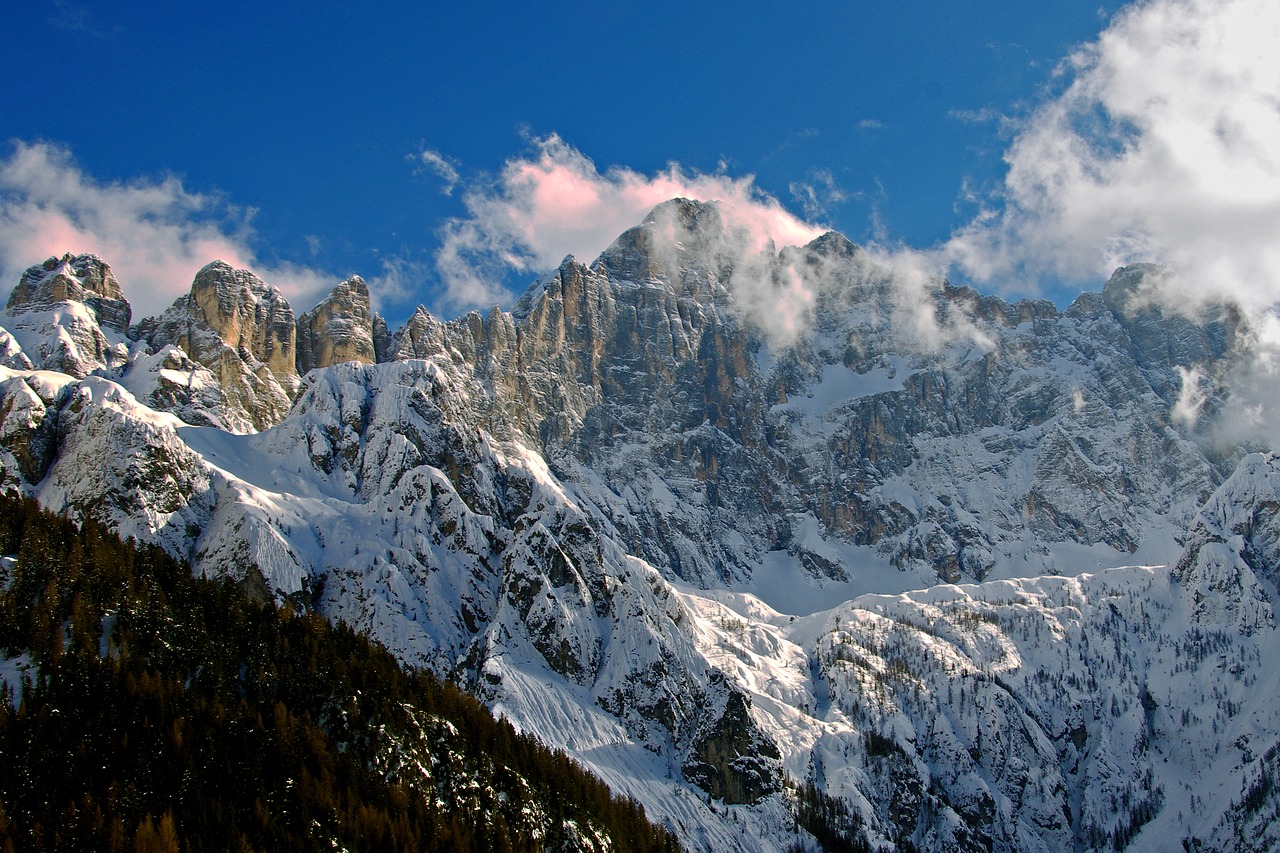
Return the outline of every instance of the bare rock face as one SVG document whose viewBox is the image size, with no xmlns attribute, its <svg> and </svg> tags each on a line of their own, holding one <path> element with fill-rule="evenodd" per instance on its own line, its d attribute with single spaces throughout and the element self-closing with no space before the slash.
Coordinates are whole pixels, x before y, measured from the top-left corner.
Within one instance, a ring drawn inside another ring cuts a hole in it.
<svg viewBox="0 0 1280 853">
<path fill-rule="evenodd" d="M 283 294 L 246 270 L 233 270 L 226 262 L 214 261 L 196 274 L 190 297 L 191 307 L 225 343 L 238 351 L 244 351 L 260 362 L 284 385 L 296 388 L 294 314 Z"/>
<path fill-rule="evenodd" d="M 29 383 L 20 377 L 11 377 L 0 383 L 0 449 L 0 480 L 6 488 L 21 482 L 36 483 L 43 478 L 54 458 L 57 448 L 55 429 L 56 417 L 48 417 L 47 406 L 54 394 L 37 382 Z"/>
<path fill-rule="evenodd" d="M 29 268 L 11 295 L 6 310 L 12 316 L 33 311 L 47 310 L 60 303 L 81 302 L 90 307 L 98 324 L 103 328 L 123 334 L 127 331 L 131 316 L 131 309 L 116 278 L 107 264 L 95 255 L 89 254 L 75 255 L 66 254 L 60 258 L 51 257 L 41 264 Z"/>
<path fill-rule="evenodd" d="M 29 268 L 11 294 L 5 310 L 7 327 L 14 340 L 5 344 L 6 361 L 19 367 L 22 361 L 12 351 L 16 344 L 34 366 L 82 377 L 100 369 L 120 367 L 128 358 L 128 348 L 124 338 L 131 316 L 131 308 L 109 266 L 95 255 L 65 255 L 60 258 L 51 257 L 43 263 Z"/>
<path fill-rule="evenodd" d="M 754 804 L 780 788 L 779 752 L 776 745 L 762 732 L 751 716 L 751 700 L 737 691 L 730 693 L 721 718 L 694 745 L 690 759 L 682 769 L 686 778 L 713 797 L 730 804 Z"/>
<path fill-rule="evenodd" d="M 311 370 L 349 361 L 370 364 L 378 362 L 374 336 L 374 320 L 371 310 L 369 291 L 363 279 L 358 276 L 353 276 L 335 287 L 327 297 L 310 311 L 301 315 L 297 322 L 297 371 L 301 375 Z M 381 328 L 385 334 L 385 322 Z"/>
<path fill-rule="evenodd" d="M 707 586 L 750 576 L 762 553 L 787 550 L 814 574 L 844 581 L 846 570 L 806 533 L 874 550 L 896 568 L 948 581 L 983 578 L 1004 564 L 1035 573 L 1056 570 L 1047 543 L 1101 545 L 1132 554 L 1153 524 L 1183 527 L 1230 467 L 1231 460 L 1213 458 L 1174 423 L 1171 413 L 1190 370 L 1205 379 L 1211 421 L 1218 385 L 1237 350 L 1239 318 L 1225 307 L 1195 322 L 1132 299 L 1156 268 L 1122 268 L 1101 294 L 1087 294 L 1064 313 L 1045 300 L 1011 303 L 935 280 L 906 301 L 895 276 L 839 234 L 827 234 L 802 247 L 749 253 L 715 204 L 678 200 L 665 203 L 588 265 L 571 258 L 524 294 L 509 313 L 496 310 L 443 323 L 420 309 L 395 336 L 390 357 L 444 362 L 479 378 L 491 392 L 474 405 L 487 431 L 534 441 L 557 470 L 605 503 L 627 505 L 613 520 L 627 546 L 672 576 Z M 769 308 L 788 287 L 797 287 L 812 299 L 802 334 L 780 338 Z"/>
<path fill-rule="evenodd" d="M 278 293 L 248 273 L 213 263 L 165 316 L 135 326 L 136 346 L 121 376 L 72 377 L 12 367 L 0 371 L 0 486 L 165 547 L 204 573 L 222 575 L 369 632 L 404 660 L 458 679 L 531 733 L 603 770 L 625 773 L 648 808 L 687 827 L 700 849 L 784 849 L 793 842 L 787 775 L 834 799 L 871 846 L 947 850 L 1120 848 L 1148 821 L 1147 845 L 1197 832 L 1233 801 L 1210 847 L 1241 850 L 1240 835 L 1275 848 L 1273 777 L 1254 771 L 1258 754 L 1274 774 L 1280 723 L 1264 666 L 1280 645 L 1274 614 L 1280 559 L 1280 462 L 1250 455 L 1221 487 L 1235 457 L 1218 457 L 1176 410 L 1188 374 L 1202 377 L 1202 420 L 1210 423 L 1244 336 L 1226 308 L 1195 322 L 1162 314 L 1139 298 L 1154 268 L 1127 268 L 1063 312 L 1045 301 L 1009 302 L 937 281 L 905 285 L 846 239 L 830 233 L 802 247 L 744 255 L 716 206 L 678 200 L 662 206 L 589 265 L 569 258 L 513 306 L 443 322 L 420 309 L 394 337 L 360 305 L 359 285 L 348 281 L 297 325 Z M 804 334 L 777 337 L 768 307 L 789 288 L 809 298 Z M 1005 575 L 993 582 L 840 600 L 841 585 L 970 580 Z M 806 585 L 820 592 L 793 618 L 747 593 Z M 293 365 L 319 366 L 359 337 L 381 364 L 335 363 L 298 381 Z M 1216 813 L 1203 814 L 1184 779 L 1223 780 Z M 1188 549 L 1171 572 L 1137 556 L 1153 540 Z M 214 429 L 182 429 L 184 421 L 262 434 L 231 439 Z M 23 353 L 0 337 L 0 355 L 20 366 Z"/>
<path fill-rule="evenodd" d="M 236 270 L 223 261 L 215 261 L 197 272 L 190 294 L 180 298 L 159 318 L 146 320 L 133 329 L 133 336 L 145 340 L 153 353 L 174 345 L 213 374 L 223 396 L 227 424 L 238 431 L 261 430 L 278 422 L 287 410 L 300 382 L 295 366 L 296 328 L 293 311 L 282 293 L 247 270 Z"/>
<path fill-rule="evenodd" d="M 1204 504 L 1188 534 L 1186 549 L 1174 569 L 1174 577 L 1189 591 L 1191 615 L 1198 620 L 1222 622 L 1233 626 L 1241 634 L 1250 635 L 1275 625 L 1274 608 L 1268 590 L 1274 590 L 1280 575 L 1280 459 L 1272 452 L 1250 454 Z"/>
</svg>

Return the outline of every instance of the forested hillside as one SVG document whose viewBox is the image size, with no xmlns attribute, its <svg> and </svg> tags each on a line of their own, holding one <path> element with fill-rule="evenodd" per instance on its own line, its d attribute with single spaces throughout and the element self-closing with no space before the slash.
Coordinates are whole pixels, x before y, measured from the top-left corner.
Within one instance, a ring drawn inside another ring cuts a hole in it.
<svg viewBox="0 0 1280 853">
<path fill-rule="evenodd" d="M 638 804 L 616 796 L 572 761 L 494 719 L 478 701 L 427 673 L 402 667 L 386 650 L 342 625 L 259 602 L 231 582 L 201 579 L 156 548 L 124 543 L 92 521 L 80 526 L 39 510 L 35 503 L 0 495 L 0 554 L 15 555 L 0 560 L 0 671 L 9 683 L 0 706 L 0 836 L 4 850 L 533 850 L 546 849 L 677 850 L 674 836 L 648 822 Z"/>
</svg>

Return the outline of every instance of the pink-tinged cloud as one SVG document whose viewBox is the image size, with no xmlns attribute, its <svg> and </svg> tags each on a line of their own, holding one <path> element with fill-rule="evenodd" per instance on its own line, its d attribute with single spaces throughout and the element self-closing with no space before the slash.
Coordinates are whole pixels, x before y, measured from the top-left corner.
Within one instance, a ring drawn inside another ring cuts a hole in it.
<svg viewBox="0 0 1280 853">
<path fill-rule="evenodd" d="M 590 159 L 554 135 L 534 140 L 530 156 L 508 160 L 498 176 L 486 184 L 473 186 L 463 194 L 468 216 L 449 221 L 442 230 L 442 247 L 437 256 L 437 266 L 446 289 L 445 299 L 455 307 L 483 307 L 510 298 L 502 283 L 507 272 L 536 273 L 554 268 L 567 253 L 584 260 L 592 260 L 619 234 L 640 222 L 657 204 L 678 197 L 718 202 L 726 224 L 748 236 L 746 249 L 759 252 L 771 243 L 777 247 L 806 244 L 825 230 L 804 222 L 755 186 L 753 177 L 734 178 L 721 174 L 687 173 L 676 164 L 652 176 L 616 166 L 601 173 Z"/>
<path fill-rule="evenodd" d="M 0 163 L 0 292 L 7 295 L 26 268 L 51 256 L 67 253 L 95 253 L 111 265 L 138 318 L 159 313 L 189 289 L 196 272 L 212 260 L 221 259 L 237 267 L 252 269 L 268 282 L 281 288 L 296 306 L 309 307 L 339 279 L 295 265 L 266 266 L 256 263 L 251 241 L 250 213 L 233 207 L 218 197 L 189 192 L 176 177 L 104 183 L 84 174 L 66 149 L 50 144 L 16 142 L 12 154 Z"/>
</svg>

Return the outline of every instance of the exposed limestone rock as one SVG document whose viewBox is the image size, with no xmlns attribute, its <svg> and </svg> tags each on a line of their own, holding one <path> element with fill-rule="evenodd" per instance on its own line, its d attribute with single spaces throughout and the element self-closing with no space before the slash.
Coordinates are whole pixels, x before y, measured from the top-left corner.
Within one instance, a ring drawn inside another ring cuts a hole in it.
<svg viewBox="0 0 1280 853">
<path fill-rule="evenodd" d="M 1177 784 L 1192 777 L 1222 780 L 1217 811 L 1252 779 L 1248 759 L 1280 738 L 1280 713 L 1256 685 L 1273 650 L 1280 511 L 1275 460 L 1250 456 L 1196 517 L 1193 509 L 1230 467 L 1170 414 L 1185 369 L 1204 375 L 1207 419 L 1238 337 L 1229 310 L 1184 323 L 1120 297 L 1124 278 L 1062 312 L 1044 302 L 1010 303 L 935 281 L 904 297 L 892 274 L 838 234 L 752 260 L 753 287 L 804 287 L 813 300 L 806 333 L 781 343 L 740 300 L 742 264 L 715 206 L 677 200 L 664 206 L 588 266 L 570 258 L 506 312 L 495 309 L 443 323 L 421 309 L 393 339 L 368 322 L 376 366 L 347 361 L 304 376 L 289 414 L 260 435 L 234 438 L 169 418 L 248 431 L 272 422 L 271 392 L 288 403 L 260 341 L 269 293 L 239 293 L 235 270 L 216 270 L 232 309 L 191 296 L 136 332 L 155 348 L 135 347 L 124 375 L 85 378 L 0 369 L 0 488 L 22 490 L 71 515 L 95 518 L 188 559 L 197 572 L 220 575 L 369 632 L 401 658 L 463 682 L 524 730 L 620 776 L 666 821 L 684 821 L 700 849 L 784 849 L 793 841 L 784 772 L 840 801 L 871 846 L 947 850 L 1115 848 L 1157 811 L 1162 837 L 1184 837 L 1205 820 Z M 935 576 L 962 582 L 999 570 L 1019 579 L 843 600 L 840 580 L 907 588 Z M 1125 552 L 1185 534 L 1189 549 L 1172 574 Z M 787 597 L 787 585 L 816 592 L 792 618 L 750 594 Z M 1073 577 L 1051 577 L 1053 556 L 1070 561 Z M 1097 572 L 1106 560 L 1144 565 Z"/>
<path fill-rule="evenodd" d="M 386 321 L 382 316 L 374 314 L 372 324 L 372 336 L 376 363 L 384 363 L 392 360 L 393 336 L 389 330 Z"/>
<path fill-rule="evenodd" d="M 195 277 L 190 298 L 191 306 L 216 334 L 233 349 L 246 351 L 262 364 L 284 385 L 296 388 L 294 313 L 282 293 L 247 270 L 233 270 L 226 262 L 215 261 L 202 269 Z"/>
<path fill-rule="evenodd" d="M 293 312 L 283 294 L 247 270 L 235 270 L 223 261 L 215 261 L 197 272 L 190 294 L 180 298 L 160 318 L 143 321 L 131 333 L 146 342 L 154 353 L 166 346 L 175 346 L 212 373 L 223 395 L 227 423 L 237 430 L 260 430 L 277 423 L 287 410 L 299 383 L 295 362 L 296 325 Z"/>
<path fill-rule="evenodd" d="M 1124 293 L 1146 269 L 1121 269 L 1102 295 L 1083 296 L 1065 313 L 1043 300 L 1012 303 L 937 281 L 906 305 L 892 274 L 839 234 L 826 234 L 806 246 L 750 259 L 714 205 L 674 199 L 625 232 L 590 266 L 571 258 L 518 299 L 510 314 L 494 311 L 442 323 L 421 308 L 395 336 L 392 356 L 434 359 L 480 378 L 491 391 L 474 404 L 494 435 L 517 434 L 537 443 L 565 476 L 601 493 L 603 504 L 624 496 L 628 511 L 615 520 L 628 546 L 673 575 L 702 584 L 748 575 L 762 552 L 784 549 L 829 578 L 843 571 L 798 538 L 795 531 L 811 526 L 848 543 L 873 546 L 899 568 L 952 581 L 984 578 L 1001 560 L 1039 560 L 1033 541 L 1099 543 L 1130 553 L 1143 543 L 1132 534 L 1158 517 L 1183 526 L 1229 466 L 1174 429 L 1169 416 L 1188 368 L 1207 378 L 1206 420 L 1211 420 L 1223 375 L 1237 347 L 1239 318 L 1224 307 L 1195 322 L 1131 303 Z M 751 309 L 745 287 L 757 302 L 797 281 L 814 300 L 807 332 L 784 345 L 767 329 L 769 313 Z"/>
<path fill-rule="evenodd" d="M 1261 628 L 1275 626 L 1275 613 L 1267 589 L 1275 589 L 1280 577 L 1280 461 L 1274 453 L 1248 455 L 1224 484 L 1206 501 L 1189 533 L 1185 551 L 1174 569 L 1174 576 L 1190 593 L 1192 618 L 1208 620 L 1235 625 L 1242 634 L 1253 634 Z"/>
<path fill-rule="evenodd" d="M 684 766 L 684 777 L 711 795 L 729 804 L 748 804 L 757 802 L 780 788 L 780 754 L 776 746 L 760 730 L 750 716 L 750 699 L 735 691 L 730 693 L 722 715 L 712 728 L 694 745 L 690 759 Z"/>
<path fill-rule="evenodd" d="M 47 417 L 47 405 L 34 388 L 20 377 L 12 377 L 0 383 L 0 447 L 10 455 L 17 470 L 7 472 L 0 479 L 11 479 L 16 483 L 38 483 L 44 476 L 52 462 L 57 449 L 55 430 L 56 417 Z M 0 471 L 8 467 L 7 460 L 1 460 Z"/>
<path fill-rule="evenodd" d="M 1239 340 L 1240 317 L 1224 306 L 1195 321 L 1163 313 L 1142 295 L 1158 268 L 1138 266 L 1118 270 L 1101 294 L 1084 294 L 1064 313 L 1046 301 L 1009 302 L 937 280 L 906 301 L 895 276 L 838 233 L 775 253 L 768 245 L 752 256 L 715 204 L 676 199 L 659 206 L 588 266 L 571 257 L 526 292 L 508 313 L 495 309 L 444 322 L 420 308 L 394 336 L 370 310 L 367 286 L 351 278 L 294 325 L 283 297 L 250 274 L 216 262 L 200 272 L 190 296 L 136 330 L 157 358 L 165 345 L 178 346 L 191 363 L 169 354 L 153 366 L 154 389 L 130 385 L 140 398 L 191 421 L 256 431 L 279 421 L 294 395 L 297 372 L 345 361 L 429 360 L 485 390 L 469 398 L 470 417 L 492 436 L 536 445 L 561 475 L 604 506 L 626 505 L 612 520 L 625 546 L 671 575 L 703 585 L 749 578 L 765 552 L 787 551 L 807 570 L 835 580 L 849 579 L 848 568 L 821 541 L 873 547 L 888 564 L 927 579 L 980 579 L 1012 560 L 1018 572 L 1054 572 L 1045 544 L 1069 542 L 1137 552 L 1153 523 L 1181 529 L 1229 468 L 1170 415 L 1192 370 L 1204 398 L 1200 421 L 1211 425 Z M 768 329 L 770 294 L 794 287 L 813 299 L 804 334 L 782 339 Z"/>
<path fill-rule="evenodd" d="M 60 258 L 52 257 L 26 271 L 10 296 L 4 313 L 11 319 L 5 324 L 28 361 L 39 367 L 81 377 L 100 369 L 121 367 L 129 356 L 124 337 L 131 315 L 131 309 L 108 265 L 95 255 L 66 255 Z M 21 361 L 13 351 L 14 344 L 4 344 L 8 364 L 20 365 Z"/>
<path fill-rule="evenodd" d="M 378 362 L 369 294 L 365 281 L 358 276 L 353 276 L 335 287 L 327 297 L 310 311 L 301 315 L 297 322 L 297 372 L 302 375 L 314 368 L 321 368 L 348 361 L 355 361 L 366 364 Z M 380 328 L 385 335 L 386 329 L 384 322 Z"/>
<path fill-rule="evenodd" d="M 10 295 L 6 310 L 11 316 L 34 311 L 50 310 L 57 304 L 67 302 L 81 302 L 90 307 L 98 324 L 103 328 L 123 334 L 127 331 L 131 316 L 131 309 L 116 278 L 107 264 L 95 255 L 89 254 L 76 255 L 66 254 L 60 258 L 51 257 L 42 264 L 30 267 L 23 275 L 19 284 Z"/>
<path fill-rule="evenodd" d="M 423 359 L 447 356 L 445 340 L 446 336 L 445 324 L 433 316 L 424 307 L 419 306 L 409 318 L 404 326 L 395 332 L 390 347 L 390 355 L 393 360 Z"/>
</svg>

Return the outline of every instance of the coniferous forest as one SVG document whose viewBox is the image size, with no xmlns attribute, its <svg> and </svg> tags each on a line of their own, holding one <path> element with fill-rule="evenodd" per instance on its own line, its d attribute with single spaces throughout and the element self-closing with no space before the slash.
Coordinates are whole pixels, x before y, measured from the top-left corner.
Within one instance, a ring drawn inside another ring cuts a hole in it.
<svg viewBox="0 0 1280 853">
<path fill-rule="evenodd" d="M 201 579 L 157 548 L 125 543 L 95 523 L 76 524 L 41 511 L 34 502 L 0 495 L 0 554 L 17 557 L 0 561 L 0 656 L 13 684 L 0 699 L 0 846 L 4 851 L 403 850 L 679 849 L 673 835 L 647 821 L 641 806 L 619 797 L 574 762 L 495 719 L 475 698 L 425 672 L 403 668 L 387 651 L 347 628 L 311 615 L 254 601 L 232 582 Z"/>
</svg>

